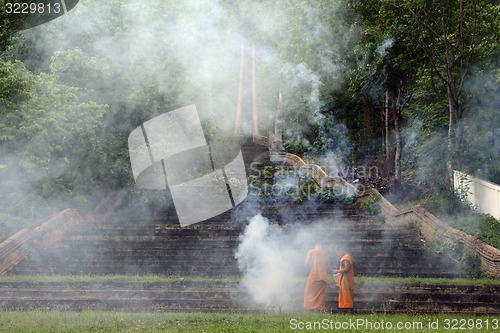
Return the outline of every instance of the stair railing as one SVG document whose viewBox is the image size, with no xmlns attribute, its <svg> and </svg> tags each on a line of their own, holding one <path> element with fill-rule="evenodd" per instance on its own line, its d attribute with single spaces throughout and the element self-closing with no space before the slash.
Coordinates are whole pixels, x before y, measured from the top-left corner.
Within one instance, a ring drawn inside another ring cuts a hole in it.
<svg viewBox="0 0 500 333">
<path fill-rule="evenodd" d="M 378 203 L 380 207 L 381 214 L 388 223 L 405 224 L 416 222 L 420 233 L 428 240 L 444 238 L 453 241 L 459 241 L 479 258 L 481 271 L 493 277 L 500 277 L 500 250 L 482 241 L 475 237 L 448 226 L 441 220 L 419 205 L 400 210 L 395 207 L 382 195 L 376 189 L 360 190 L 339 176 L 329 176 L 319 165 L 306 163 L 299 156 L 286 152 L 283 145 L 282 97 L 280 91 L 275 121 L 274 132 L 269 131 L 268 136 L 263 136 L 258 132 L 257 115 L 257 106 L 253 105 L 252 110 L 254 122 L 253 141 L 258 144 L 269 148 L 271 161 L 283 161 L 311 176 L 320 188 L 334 188 L 339 186 L 353 194 L 359 199 L 375 196 L 379 198 Z M 253 69 L 252 76 L 252 100 L 256 100 L 255 79 L 255 73 Z M 255 66 L 255 59 L 252 60 L 253 66 Z"/>
<path fill-rule="evenodd" d="M 9 271 L 21 261 L 31 256 L 32 253 L 45 249 L 49 247 L 61 238 L 80 222 L 80 214 L 74 209 L 66 209 L 47 218 L 38 222 L 37 226 L 32 229 L 24 228 L 0 244 L 0 275 L 3 275 Z"/>
</svg>

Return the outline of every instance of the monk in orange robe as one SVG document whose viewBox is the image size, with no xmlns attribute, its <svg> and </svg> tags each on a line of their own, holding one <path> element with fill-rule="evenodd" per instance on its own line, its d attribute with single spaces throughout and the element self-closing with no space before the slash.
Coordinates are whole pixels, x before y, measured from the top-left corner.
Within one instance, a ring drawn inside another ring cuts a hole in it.
<svg viewBox="0 0 500 333">
<path fill-rule="evenodd" d="M 328 262 L 326 254 L 320 245 L 318 243 L 308 251 L 306 258 L 306 266 L 309 272 L 309 274 L 304 292 L 304 310 L 325 311 L 326 309 L 325 303 L 326 297 L 326 289 L 328 281 L 328 277 L 327 272 Z"/>
<path fill-rule="evenodd" d="M 338 270 L 334 270 L 334 274 L 339 274 L 337 280 L 337 286 L 339 287 L 338 304 L 338 309 L 345 309 L 346 313 L 351 313 L 354 309 L 354 283 L 355 265 L 353 260 L 350 254 L 345 252 L 341 250 L 338 250 L 337 254 L 342 256 L 340 260 L 340 266 Z"/>
</svg>

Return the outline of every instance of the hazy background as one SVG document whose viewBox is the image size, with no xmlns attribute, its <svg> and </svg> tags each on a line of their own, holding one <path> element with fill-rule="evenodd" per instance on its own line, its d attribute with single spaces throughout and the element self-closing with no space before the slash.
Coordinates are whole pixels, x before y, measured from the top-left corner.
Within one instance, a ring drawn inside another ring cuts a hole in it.
<svg viewBox="0 0 500 333">
<path fill-rule="evenodd" d="M 383 128 L 382 112 L 387 75 L 392 61 L 415 75 L 411 82 L 412 98 L 401 118 L 403 179 L 409 186 L 392 198 L 424 198 L 433 212 L 455 213 L 457 205 L 448 182 L 444 163 L 447 150 L 447 106 L 445 85 L 433 82 L 428 60 L 415 65 L 410 58 L 422 55 L 414 26 L 402 25 L 398 31 L 388 23 L 406 18 L 377 1 L 228 1 L 195 1 L 83 0 L 68 14 L 41 26 L 15 34 L 1 57 L 0 105 L 2 113 L 0 133 L 0 178 L 3 189 L 0 195 L 0 219 L 3 237 L 18 228 L 67 207 L 77 207 L 83 212 L 90 210 L 112 190 L 127 190 L 147 205 L 161 207 L 169 202 L 164 194 L 140 191 L 134 183 L 129 162 L 127 137 L 134 128 L 155 116 L 186 105 L 196 104 L 208 141 L 230 136 L 236 104 L 241 51 L 245 54 L 245 88 L 250 89 L 250 51 L 255 48 L 257 71 L 257 100 L 262 135 L 271 128 L 280 90 L 283 97 L 286 148 L 333 171 L 376 163 L 380 168 L 387 166 L 389 180 L 393 151 L 386 160 L 382 150 Z M 492 1 L 480 1 L 491 11 L 481 12 L 481 36 L 485 45 L 472 65 L 464 82 L 462 127 L 464 136 L 456 151 L 463 154 L 455 161 L 457 167 L 494 179 L 498 177 L 500 150 L 498 47 L 497 30 L 498 14 Z M 245 95 L 243 111 L 250 111 L 249 98 Z"/>
<path fill-rule="evenodd" d="M 110 190 L 126 186 L 134 189 L 126 144 L 128 134 L 143 122 L 165 112 L 187 105 L 196 104 L 208 140 L 230 136 L 236 107 L 241 51 L 245 58 L 244 90 L 250 91 L 251 52 L 255 49 L 257 74 L 257 93 L 261 132 L 265 135 L 272 124 L 280 90 L 282 92 L 284 116 L 289 125 L 284 130 L 290 141 L 311 149 L 317 132 L 328 144 L 325 160 L 345 161 L 350 152 L 345 126 L 322 112 L 322 93 L 340 88 L 359 34 L 357 27 L 349 21 L 352 15 L 347 12 L 345 1 L 322 1 L 318 2 L 284 1 L 265 2 L 251 1 L 157 1 L 119 0 L 103 1 L 83 0 L 69 13 L 43 25 L 17 33 L 7 54 L 9 60 L 19 59 L 23 62 L 15 65 L 26 74 L 26 80 L 21 82 L 30 91 L 28 101 L 16 105 L 11 112 L 16 114 L 10 125 L 19 128 L 19 123 L 26 122 L 27 131 L 11 138 L 2 153 L 0 176 L 6 190 L 2 196 L 0 211 L 9 216 L 21 215 L 29 220 L 53 213 L 67 206 L 78 206 L 89 209 Z M 250 101 L 247 97 L 243 102 L 243 112 L 250 112 Z M 28 115 L 18 120 L 19 111 Z"/>
</svg>

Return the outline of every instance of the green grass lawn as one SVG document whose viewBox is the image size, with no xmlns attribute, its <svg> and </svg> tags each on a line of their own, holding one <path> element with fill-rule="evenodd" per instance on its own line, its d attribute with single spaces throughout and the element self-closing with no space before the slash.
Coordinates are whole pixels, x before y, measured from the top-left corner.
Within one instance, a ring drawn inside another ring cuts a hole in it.
<svg viewBox="0 0 500 333">
<path fill-rule="evenodd" d="M 359 315 L 306 314 L 302 313 L 293 314 L 229 314 L 215 313 L 211 314 L 203 313 L 159 313 L 91 312 L 27 311 L 29 312 L 0 312 L 0 332 L 180 332 L 192 333 L 201 332 L 343 332 L 386 332 L 390 331 L 405 332 L 448 332 L 452 331 L 473 332 L 498 332 L 500 318 L 491 316 L 414 315 L 385 315 L 379 314 Z"/>
<path fill-rule="evenodd" d="M 251 314 L 235 313 L 166 313 L 162 312 L 136 313 L 105 311 L 85 311 L 81 312 L 63 311 L 4 311 L 0 310 L 0 332 L 181 332 L 337 332 L 448 332 L 452 331 L 463 332 L 497 332 L 500 328 L 500 316 L 428 315 L 365 314 L 345 315 L 336 314 L 296 313 L 272 314 L 266 313 Z M 238 277 L 214 278 L 172 277 L 152 275 L 52 276 L 8 275 L 0 277 L 0 283 L 32 282 L 36 283 L 53 282 L 84 283 L 105 282 L 119 282 L 145 284 L 152 283 L 161 283 L 167 285 L 174 285 L 185 282 L 201 282 L 208 285 L 212 282 L 239 282 Z M 407 278 L 381 278 L 356 276 L 357 283 L 385 282 L 400 283 L 476 285 L 500 285 L 500 279 L 441 279 Z"/>
<path fill-rule="evenodd" d="M 236 283 L 240 281 L 240 277 L 231 277 L 211 278 L 203 277 L 148 275 L 52 275 L 5 275 L 0 277 L 0 283 L 15 282 L 30 282 L 34 283 L 57 282 L 80 283 L 100 283 L 113 282 L 136 283 L 164 283 L 201 282 L 209 284 L 218 282 L 227 283 Z M 458 279 L 434 278 L 406 277 L 378 277 L 356 276 L 356 283 L 372 283 L 376 282 L 399 283 L 439 284 L 450 285 L 487 285 L 500 286 L 500 279 L 491 278 L 471 279 L 456 278 Z"/>
</svg>

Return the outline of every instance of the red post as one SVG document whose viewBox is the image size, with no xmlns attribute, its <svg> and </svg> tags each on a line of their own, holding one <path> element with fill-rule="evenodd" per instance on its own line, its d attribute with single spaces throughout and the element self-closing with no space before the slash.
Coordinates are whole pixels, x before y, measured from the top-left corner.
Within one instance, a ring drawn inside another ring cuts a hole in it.
<svg viewBox="0 0 500 333">
<path fill-rule="evenodd" d="M 254 137 L 259 135 L 258 118 L 257 110 L 256 97 L 256 77 L 255 56 L 255 49 L 253 45 L 252 50 L 252 115 L 253 135 Z"/>
<path fill-rule="evenodd" d="M 240 70 L 239 83 L 237 101 L 237 105 L 235 123 L 235 133 L 239 133 L 240 129 L 240 123 L 241 107 L 242 99 L 243 79 L 243 74 L 244 56 L 244 52 L 243 47 L 241 47 L 241 51 Z"/>
</svg>

